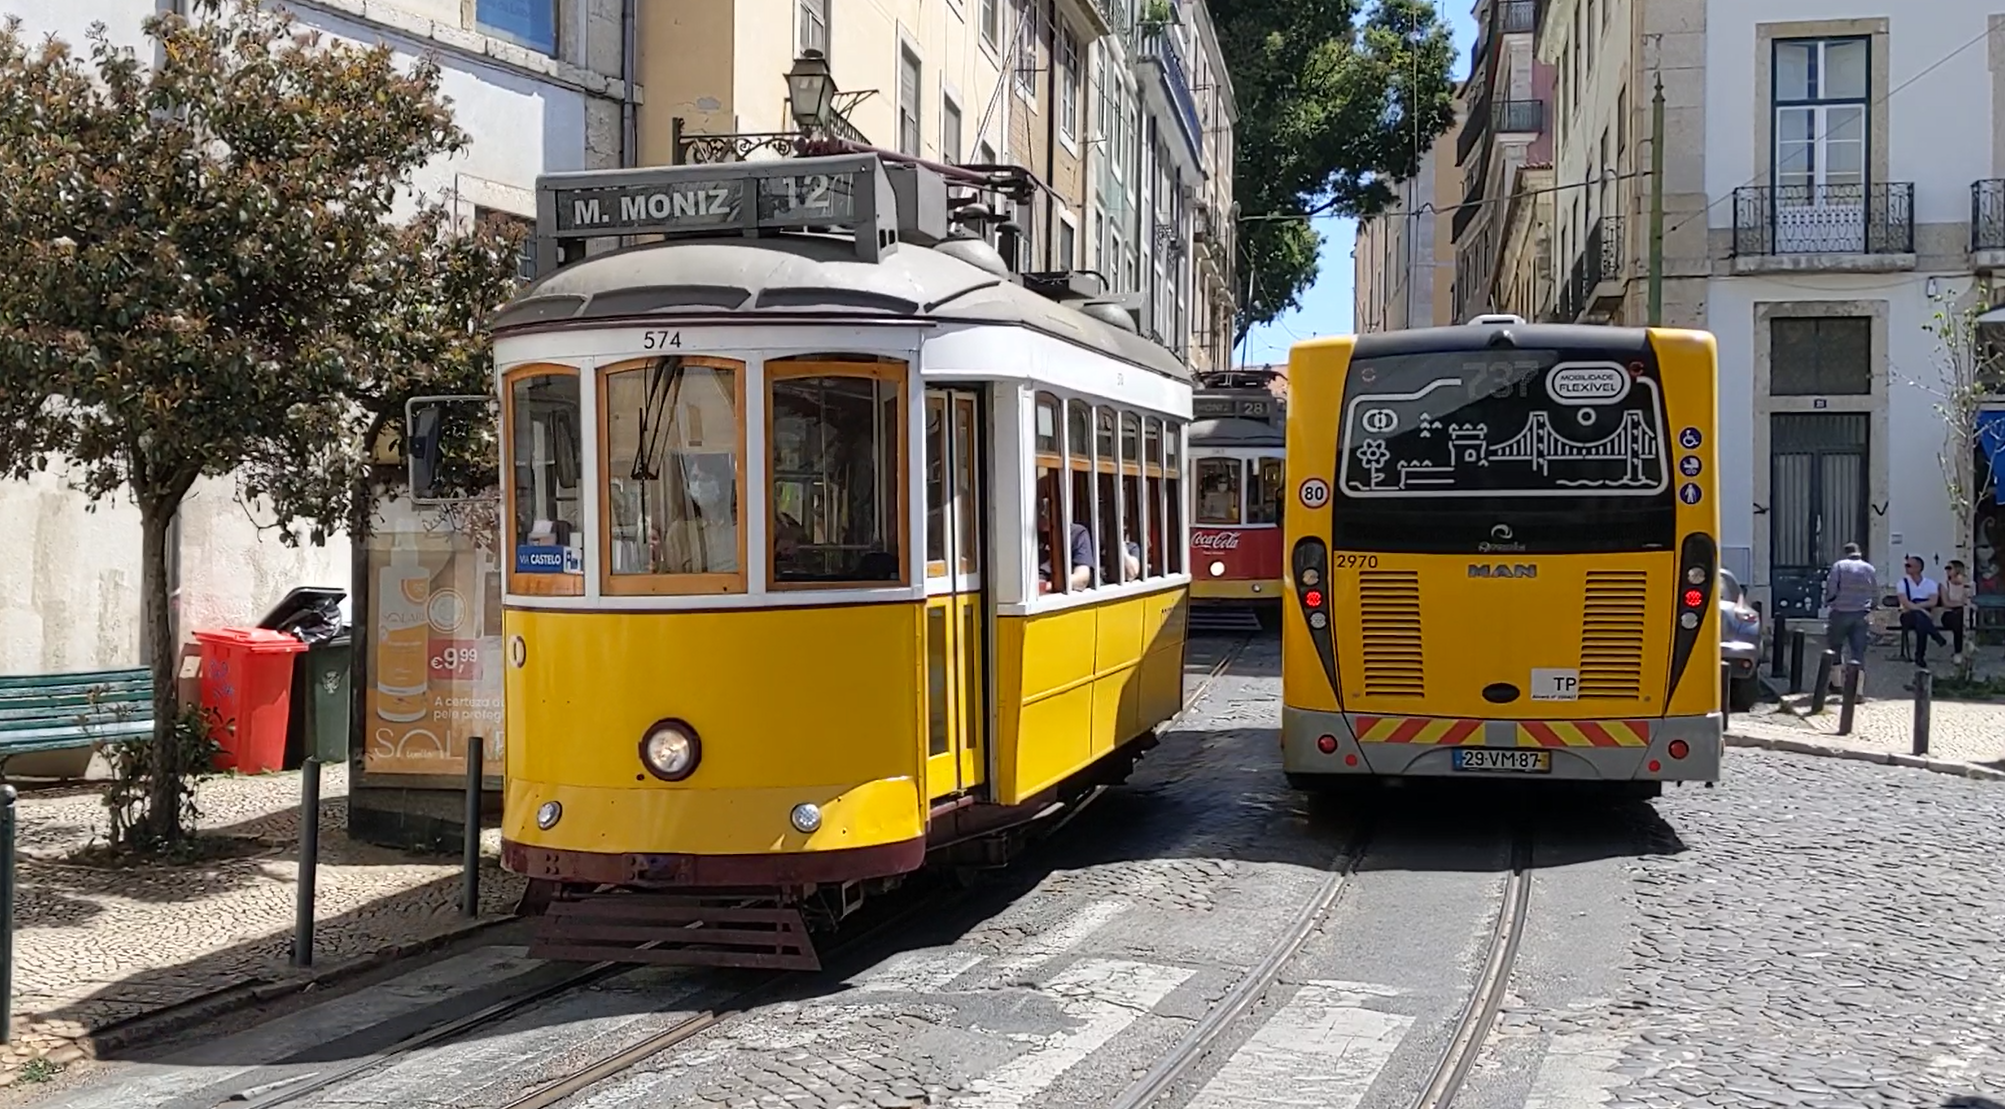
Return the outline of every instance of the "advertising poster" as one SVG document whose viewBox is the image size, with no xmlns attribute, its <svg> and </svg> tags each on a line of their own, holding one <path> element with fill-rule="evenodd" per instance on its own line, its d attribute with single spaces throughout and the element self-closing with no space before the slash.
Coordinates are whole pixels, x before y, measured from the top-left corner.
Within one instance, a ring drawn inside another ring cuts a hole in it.
<svg viewBox="0 0 2005 1109">
<path fill-rule="evenodd" d="M 393 503 L 385 505 L 367 547 L 370 594 L 366 631 L 368 651 L 364 730 L 364 771 L 369 774 L 464 775 L 466 745 L 472 736 L 484 737 L 484 773 L 499 773 L 503 749 L 503 708 L 501 569 L 495 555 L 491 518 L 481 527 L 466 518 L 464 506 L 451 513 Z"/>
</svg>

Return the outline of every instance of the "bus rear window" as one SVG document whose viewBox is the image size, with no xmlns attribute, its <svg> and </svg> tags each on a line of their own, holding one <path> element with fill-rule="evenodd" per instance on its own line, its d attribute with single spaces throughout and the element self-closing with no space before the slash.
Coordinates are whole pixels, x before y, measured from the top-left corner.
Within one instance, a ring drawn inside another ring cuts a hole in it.
<svg viewBox="0 0 2005 1109">
<path fill-rule="evenodd" d="M 1402 354 L 1357 360 L 1349 367 L 1341 412 L 1332 542 L 1341 548 L 1392 552 L 1549 553 L 1662 549 L 1672 544 L 1676 516 L 1660 375 L 1652 354 L 1570 350 L 1485 348 Z"/>
<path fill-rule="evenodd" d="M 1349 498 L 1652 496 L 1664 493 L 1669 485 L 1659 381 L 1645 363 L 1562 356 L 1553 350 L 1485 350 L 1397 356 L 1355 364 L 1349 373 L 1342 415 L 1340 484 Z"/>
</svg>

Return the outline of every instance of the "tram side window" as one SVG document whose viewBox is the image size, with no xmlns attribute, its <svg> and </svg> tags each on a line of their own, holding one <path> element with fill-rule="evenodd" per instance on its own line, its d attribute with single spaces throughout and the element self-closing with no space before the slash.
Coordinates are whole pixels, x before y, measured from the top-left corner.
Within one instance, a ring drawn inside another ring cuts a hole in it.
<svg viewBox="0 0 2005 1109">
<path fill-rule="evenodd" d="M 1278 524 L 1282 492 L 1282 459 L 1269 457 L 1249 462 L 1246 495 L 1246 523 L 1251 524 Z"/>
<path fill-rule="evenodd" d="M 1097 552 L 1099 548 L 1096 536 L 1103 533 L 1095 528 L 1094 426 L 1091 406 L 1084 401 L 1070 400 L 1067 405 L 1066 448 L 1068 463 L 1072 477 L 1071 495 L 1068 508 L 1068 534 L 1076 535 L 1079 528 L 1084 528 L 1083 553 L 1092 556 L 1083 564 L 1075 559 L 1071 563 L 1071 577 L 1075 588 L 1091 588 L 1100 582 Z"/>
<path fill-rule="evenodd" d="M 739 392 L 744 364 L 733 360 L 671 356 L 604 375 L 608 471 L 609 593 L 731 591 L 744 589 L 740 489 L 743 432 Z M 671 575 L 669 582 L 640 580 Z"/>
<path fill-rule="evenodd" d="M 1141 438 L 1141 418 L 1134 413 L 1124 412 L 1120 414 L 1121 427 L 1120 452 L 1123 510 L 1123 582 L 1142 578 L 1145 557 L 1144 530 L 1147 520 L 1142 501 L 1143 480 L 1140 456 Z"/>
<path fill-rule="evenodd" d="M 1181 472 L 1183 425 L 1175 421 L 1167 421 L 1164 430 L 1164 469 L 1167 542 L 1165 546 L 1170 573 L 1182 573 L 1185 568 L 1187 545 L 1183 538 L 1184 499 Z"/>
<path fill-rule="evenodd" d="M 1196 462 L 1198 494 L 1195 522 L 1201 525 L 1234 526 L 1241 524 L 1241 490 L 1243 462 L 1235 458 L 1203 458 Z"/>
<path fill-rule="evenodd" d="M 584 592 L 581 481 L 583 467 L 579 374 L 572 372 L 521 375 L 511 382 L 508 391 L 511 462 L 513 557 L 509 570 L 510 588 L 518 593 L 548 596 L 582 596 Z"/>
<path fill-rule="evenodd" d="M 1068 525 L 1065 509 L 1065 465 L 1062 453 L 1061 402 L 1050 393 L 1038 393 L 1035 402 L 1036 526 L 1038 593 L 1065 592 L 1091 586 L 1091 540 L 1084 544 L 1083 558 L 1076 557 L 1086 530 L 1082 525 Z"/>
<path fill-rule="evenodd" d="M 768 361 L 770 426 L 771 514 L 769 521 L 773 579 L 779 585 L 829 585 L 902 582 L 906 570 L 901 555 L 901 453 L 904 364 L 875 360 L 835 360 L 824 357 Z"/>
<path fill-rule="evenodd" d="M 1164 488 L 1162 420 L 1150 418 L 1145 421 L 1144 446 L 1145 500 L 1148 507 L 1148 540 L 1146 547 L 1149 576 L 1163 576 L 1167 571 L 1166 554 Z"/>
<path fill-rule="evenodd" d="M 1128 580 L 1123 572 L 1124 554 L 1120 515 L 1120 497 L 1118 468 L 1116 414 L 1111 407 L 1099 406 L 1094 409 L 1096 482 L 1095 488 L 1098 499 L 1098 513 L 1095 526 L 1100 552 L 1100 580 L 1102 584 L 1113 584 Z"/>
</svg>

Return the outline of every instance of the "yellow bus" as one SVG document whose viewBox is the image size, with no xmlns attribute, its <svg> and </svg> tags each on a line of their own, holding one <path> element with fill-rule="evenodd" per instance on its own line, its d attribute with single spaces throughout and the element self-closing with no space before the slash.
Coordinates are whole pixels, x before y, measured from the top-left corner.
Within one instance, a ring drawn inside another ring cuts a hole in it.
<svg viewBox="0 0 2005 1109">
<path fill-rule="evenodd" d="M 1470 325 L 1315 339 L 1292 348 L 1286 445 L 1293 502 L 1284 515 L 1290 616 L 1283 626 L 1283 765 L 1292 785 L 1303 790 L 1409 776 L 1508 776 L 1618 782 L 1623 792 L 1656 797 L 1663 781 L 1717 781 L 1721 757 L 1715 341 L 1707 332 L 1526 323 L 1514 316 L 1484 316 Z"/>
</svg>

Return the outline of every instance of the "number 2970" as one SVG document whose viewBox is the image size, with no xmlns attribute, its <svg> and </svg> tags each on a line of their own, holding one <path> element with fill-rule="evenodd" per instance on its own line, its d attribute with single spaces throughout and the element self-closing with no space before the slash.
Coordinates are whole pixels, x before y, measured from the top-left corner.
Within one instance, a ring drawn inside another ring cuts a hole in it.
<svg viewBox="0 0 2005 1109">
<path fill-rule="evenodd" d="M 1375 569 L 1378 565 L 1378 556 L 1374 554 L 1354 554 L 1336 553 L 1331 556 L 1331 564 L 1333 569 Z"/>
</svg>

